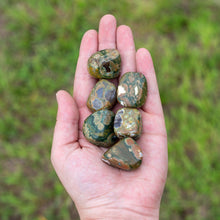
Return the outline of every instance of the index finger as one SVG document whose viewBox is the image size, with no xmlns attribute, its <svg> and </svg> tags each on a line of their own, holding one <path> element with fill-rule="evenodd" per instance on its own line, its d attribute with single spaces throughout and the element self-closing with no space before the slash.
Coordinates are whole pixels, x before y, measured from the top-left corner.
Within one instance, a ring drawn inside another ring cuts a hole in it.
<svg viewBox="0 0 220 220">
<path fill-rule="evenodd" d="M 75 74 L 74 86 L 73 91 L 74 89 L 73 95 L 76 102 L 79 108 L 86 106 L 86 103 L 89 95 L 96 82 L 96 81 L 88 72 L 87 67 L 87 63 L 89 58 L 93 53 L 97 52 L 98 43 L 97 32 L 94 30 L 88 30 L 84 35 L 82 39 L 80 48 L 79 57 L 78 59 L 77 66 Z"/>
</svg>

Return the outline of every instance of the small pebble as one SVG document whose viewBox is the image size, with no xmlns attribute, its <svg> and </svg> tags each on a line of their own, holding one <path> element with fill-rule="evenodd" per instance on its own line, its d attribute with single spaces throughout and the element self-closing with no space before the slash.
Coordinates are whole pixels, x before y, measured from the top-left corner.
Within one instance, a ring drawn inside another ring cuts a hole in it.
<svg viewBox="0 0 220 220">
<path fill-rule="evenodd" d="M 139 137 L 140 137 L 142 130 L 142 124 L 141 115 L 138 109 L 130 108 L 123 108 L 118 110 L 115 116 L 114 125 L 114 131 L 117 136 L 117 137 L 121 138 L 126 137 L 131 137 L 135 139 L 136 139 Z"/>
<path fill-rule="evenodd" d="M 95 112 L 86 118 L 83 125 L 83 133 L 86 139 L 91 143 L 98 146 L 103 147 L 109 147 L 116 143 L 118 139 L 117 140 L 117 136 L 114 133 L 113 124 L 114 126 L 114 113 L 109 110 L 106 109 Z"/>
<path fill-rule="evenodd" d="M 114 49 L 104 49 L 106 50 L 102 50 L 95 53 L 88 59 L 88 70 L 91 76 L 92 76 L 95 78 L 111 79 L 114 78 L 118 77 L 120 73 L 121 62 L 121 58 L 119 53 L 118 50 Z"/>
<path fill-rule="evenodd" d="M 139 146 L 133 139 L 129 137 L 130 138 L 125 138 L 121 140 L 105 152 L 101 160 L 111 166 L 119 168 L 125 170 L 133 170 L 138 168 L 141 164 L 143 155 L 141 150 Z"/>
<path fill-rule="evenodd" d="M 93 112 L 104 109 L 110 109 L 115 105 L 116 101 L 116 88 L 114 84 L 108 81 L 103 79 L 103 80 L 98 81 L 95 86 L 92 90 L 89 96 L 87 103 L 87 107 Z"/>
<path fill-rule="evenodd" d="M 126 72 L 121 78 L 119 82 L 117 93 L 117 99 L 120 104 L 125 107 L 131 107 L 138 108 L 144 105 L 147 95 L 147 82 L 145 77 L 142 73 L 134 72 Z"/>
</svg>

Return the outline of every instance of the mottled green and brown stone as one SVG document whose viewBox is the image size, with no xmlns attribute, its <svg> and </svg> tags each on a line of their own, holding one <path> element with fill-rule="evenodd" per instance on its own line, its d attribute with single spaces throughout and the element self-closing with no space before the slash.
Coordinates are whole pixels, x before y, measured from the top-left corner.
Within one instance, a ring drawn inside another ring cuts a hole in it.
<svg viewBox="0 0 220 220">
<path fill-rule="evenodd" d="M 110 109 L 115 105 L 116 101 L 116 88 L 114 84 L 104 79 L 99 81 L 98 81 L 95 86 L 92 90 L 88 98 L 87 103 L 87 107 L 93 112 L 104 109 Z"/>
<path fill-rule="evenodd" d="M 120 104 L 125 107 L 133 107 L 138 108 L 144 105 L 147 95 L 147 82 L 145 77 L 142 73 L 136 72 L 126 72 L 121 78 L 119 82 L 117 93 L 117 99 Z"/>
<path fill-rule="evenodd" d="M 139 146 L 132 138 L 128 137 L 121 140 L 105 152 L 102 158 L 103 161 L 109 165 L 118 168 L 125 170 L 133 170 L 137 168 L 141 165 L 143 155 L 140 147 Z"/>
<path fill-rule="evenodd" d="M 109 110 L 106 109 L 95 112 L 86 118 L 83 125 L 83 133 L 86 139 L 91 143 L 98 146 L 105 147 L 109 147 L 116 143 L 117 139 L 117 137 L 114 133 L 113 125 L 114 123 L 114 113 Z"/>
<path fill-rule="evenodd" d="M 123 108 L 118 110 L 115 116 L 114 123 L 114 131 L 117 136 L 117 137 L 121 138 L 126 137 L 131 137 L 135 139 L 136 139 L 139 137 L 140 137 L 142 130 L 142 124 L 141 115 L 138 109 L 130 108 Z"/>
<path fill-rule="evenodd" d="M 118 50 L 114 49 L 104 49 L 106 50 L 102 50 L 95 53 L 88 59 L 88 70 L 91 76 L 92 76 L 95 78 L 111 79 L 114 78 L 118 77 L 120 73 L 121 62 L 121 58 L 119 53 Z"/>
</svg>

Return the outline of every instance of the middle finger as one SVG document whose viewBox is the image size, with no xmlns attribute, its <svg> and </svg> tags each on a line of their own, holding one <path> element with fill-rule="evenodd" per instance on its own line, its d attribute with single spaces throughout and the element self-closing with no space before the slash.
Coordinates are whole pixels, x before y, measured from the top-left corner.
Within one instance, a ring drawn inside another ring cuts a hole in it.
<svg viewBox="0 0 220 220">
<path fill-rule="evenodd" d="M 114 16 L 108 14 L 108 15 L 103 16 L 100 21 L 99 26 L 99 50 L 108 49 L 115 49 L 116 47 L 116 41 L 115 43 L 116 35 L 116 20 Z"/>
</svg>

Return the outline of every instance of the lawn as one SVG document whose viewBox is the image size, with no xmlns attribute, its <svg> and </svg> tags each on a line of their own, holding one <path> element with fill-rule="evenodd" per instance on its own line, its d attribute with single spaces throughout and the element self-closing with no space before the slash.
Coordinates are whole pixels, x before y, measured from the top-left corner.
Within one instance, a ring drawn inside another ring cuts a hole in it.
<svg viewBox="0 0 220 220">
<path fill-rule="evenodd" d="M 168 135 L 169 159 L 169 172 L 166 186 L 161 205 L 161 220 L 173 219 L 178 220 L 220 219 L 220 171 L 220 116 L 220 79 L 219 75 L 220 67 L 220 3 L 216 0 L 203 1 L 199 0 L 138 0 L 134 1 L 126 0 L 115 1 L 79 0 L 0 0 L 0 170 L 1 174 L 0 183 L 0 220 L 31 219 L 43 220 L 78 219 L 78 215 L 73 204 L 58 179 L 50 163 L 50 152 L 53 130 L 55 122 L 57 106 L 55 96 L 56 90 L 65 89 L 72 93 L 72 87 L 80 41 L 84 32 L 89 29 L 97 29 L 99 20 L 105 13 L 110 13 L 116 16 L 119 24 L 129 25 L 133 31 L 137 48 L 142 47 L 148 48 L 152 55 L 154 62 L 165 116 Z"/>
</svg>

